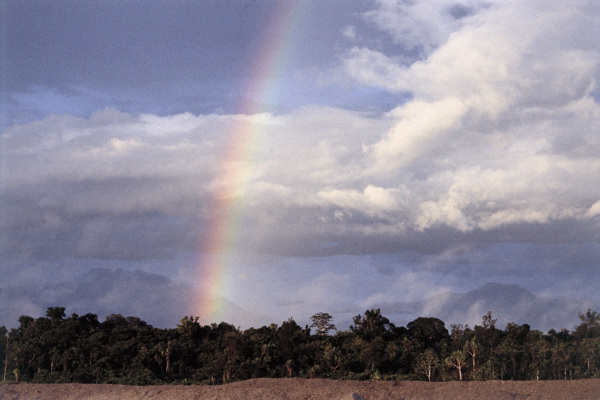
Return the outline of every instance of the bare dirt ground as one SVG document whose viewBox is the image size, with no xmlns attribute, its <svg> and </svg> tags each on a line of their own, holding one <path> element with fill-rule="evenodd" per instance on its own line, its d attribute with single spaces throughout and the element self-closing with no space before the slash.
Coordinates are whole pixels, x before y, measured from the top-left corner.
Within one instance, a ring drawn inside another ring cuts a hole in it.
<svg viewBox="0 0 600 400">
<path fill-rule="evenodd" d="M 189 400 L 193 399 L 212 400 L 360 400 L 457 399 L 463 400 L 476 399 L 512 400 L 525 399 L 600 399 L 600 379 L 593 379 L 569 381 L 501 381 L 437 382 L 433 383 L 408 381 L 396 382 L 380 382 L 335 381 L 320 379 L 256 379 L 219 386 L 132 386 L 100 384 L 18 384 L 0 386 L 0 399 L 32 400 L 39 399 L 75 399 L 79 400 L 96 399 L 118 399 L 129 400 L 138 399 Z"/>
</svg>

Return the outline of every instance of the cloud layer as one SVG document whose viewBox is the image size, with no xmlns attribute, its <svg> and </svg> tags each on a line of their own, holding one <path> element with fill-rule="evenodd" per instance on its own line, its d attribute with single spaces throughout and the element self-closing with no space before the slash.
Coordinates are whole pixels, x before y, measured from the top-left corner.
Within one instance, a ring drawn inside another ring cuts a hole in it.
<svg viewBox="0 0 600 400">
<path fill-rule="evenodd" d="M 408 2 L 380 0 L 374 9 L 361 15 L 361 24 L 348 25 L 337 33 L 345 45 L 338 53 L 340 64 L 311 72 L 321 84 L 338 91 L 338 84 L 397 95 L 402 100 L 387 112 L 374 112 L 365 104 L 362 112 L 324 105 L 319 101 L 287 111 L 247 115 L 228 113 L 134 113 L 107 107 L 82 117 L 77 112 L 47 115 L 32 122 L 15 124 L 1 132 L 1 201 L 2 225 L 0 251 L 7 256 L 2 262 L 14 269 L 33 260 L 95 259 L 134 262 L 176 259 L 180 254 L 199 252 L 210 235 L 209 228 L 218 200 L 236 203 L 235 260 L 256 257 L 300 257 L 304 269 L 316 255 L 333 261 L 352 254 L 359 265 L 389 253 L 398 258 L 378 267 L 395 271 L 394 284 L 369 285 L 353 308 L 400 301 L 397 290 L 411 291 L 433 272 L 435 283 L 417 292 L 461 291 L 460 279 L 473 275 L 469 290 L 488 280 L 512 283 L 521 275 L 540 291 L 571 290 L 596 275 L 600 221 L 600 90 L 600 8 L 592 1 L 529 1 L 525 2 L 463 1 Z M 301 310 L 299 299 L 312 298 L 311 308 L 320 304 L 343 311 L 360 274 L 316 270 L 303 278 L 286 310 Z M 114 281 L 145 283 L 152 291 L 173 291 L 175 273 L 164 270 L 162 277 L 112 268 L 90 270 L 85 277 L 110 275 Z M 240 124 L 252 135 L 243 158 L 224 163 Z M 535 284 L 535 275 L 565 276 L 566 268 L 577 280 L 569 288 L 547 282 Z M 545 253 L 555 246 L 574 256 L 556 266 Z M 228 169 L 243 169 L 241 186 L 228 189 Z M 334 283 L 339 286 L 339 302 L 326 295 Z M 231 267 L 242 286 L 243 263 Z M 120 304 L 130 297 L 118 294 L 111 302 Z M 458 280 L 446 287 L 441 282 L 452 276 Z M 126 289 L 117 286 L 106 289 L 113 294 Z M 287 294 L 293 282 L 280 283 Z M 521 256 L 503 256 L 499 248 Z M 258 273 L 255 285 L 268 274 Z M 70 292 L 56 301 L 78 295 Z M 273 271 L 271 264 L 262 271 Z"/>
</svg>

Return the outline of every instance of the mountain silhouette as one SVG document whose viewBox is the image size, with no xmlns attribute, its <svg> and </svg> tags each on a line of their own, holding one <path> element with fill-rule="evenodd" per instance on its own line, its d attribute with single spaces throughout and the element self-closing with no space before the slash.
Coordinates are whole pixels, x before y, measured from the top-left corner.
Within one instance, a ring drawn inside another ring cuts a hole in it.
<svg viewBox="0 0 600 400">
<path fill-rule="evenodd" d="M 461 324 L 470 326 L 481 325 L 483 316 L 491 310 L 493 318 L 497 319 L 496 327 L 504 329 L 507 323 L 528 324 L 534 329 L 545 331 L 552 329 L 572 329 L 578 323 L 577 314 L 593 307 L 590 301 L 583 299 L 571 299 L 563 297 L 544 297 L 538 296 L 520 285 L 495 282 L 489 282 L 477 288 L 463 293 L 446 292 L 432 296 L 420 301 L 408 302 L 384 302 L 372 305 L 373 308 L 381 308 L 382 313 L 398 324 L 405 324 L 418 317 L 436 317 L 445 322 L 448 330 L 452 324 Z M 566 326 L 564 321 L 570 321 Z"/>
</svg>

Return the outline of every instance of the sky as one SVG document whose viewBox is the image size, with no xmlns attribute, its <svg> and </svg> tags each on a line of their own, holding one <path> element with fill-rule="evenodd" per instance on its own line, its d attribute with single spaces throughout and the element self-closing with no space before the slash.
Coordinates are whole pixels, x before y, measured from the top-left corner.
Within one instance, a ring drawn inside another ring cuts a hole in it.
<svg viewBox="0 0 600 400">
<path fill-rule="evenodd" d="M 293 319 L 304 326 L 316 312 L 329 312 L 340 331 L 348 328 L 354 316 L 374 307 L 400 327 L 420 316 L 473 326 L 490 310 L 502 328 L 511 321 L 540 330 L 574 328 L 580 312 L 600 309 L 600 5 L 596 0 L 507 0 L 239 1 L 73 1 L 49 2 L 0 0 L 0 326 L 17 327 L 19 315 L 44 316 L 48 306 L 64 306 L 67 313 L 136 316 L 159 328 L 172 328 L 186 315 L 199 316 L 202 324 L 224 321 L 245 329 Z"/>
</svg>

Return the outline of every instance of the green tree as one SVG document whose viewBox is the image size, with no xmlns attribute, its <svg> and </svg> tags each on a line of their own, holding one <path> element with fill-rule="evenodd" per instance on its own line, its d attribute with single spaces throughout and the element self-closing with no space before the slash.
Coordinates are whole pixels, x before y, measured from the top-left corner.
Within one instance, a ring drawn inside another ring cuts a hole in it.
<svg viewBox="0 0 600 400">
<path fill-rule="evenodd" d="M 311 327 L 316 327 L 318 335 L 323 336 L 327 335 L 330 330 L 336 330 L 336 326 L 332 322 L 333 317 L 329 314 L 324 312 L 320 312 L 315 314 L 311 318 L 312 322 Z"/>
<path fill-rule="evenodd" d="M 49 307 L 46 312 L 46 316 L 49 318 L 53 326 L 58 323 L 62 321 L 65 317 L 65 307 Z"/>
<path fill-rule="evenodd" d="M 433 349 L 429 348 L 422 353 L 418 356 L 417 361 L 415 367 L 415 372 L 419 374 L 424 374 L 430 382 L 435 370 L 437 370 L 441 364 L 439 359 Z"/>
<path fill-rule="evenodd" d="M 370 366 L 370 370 L 374 371 L 381 360 L 384 354 L 385 348 L 385 343 L 382 337 L 376 337 L 366 344 L 362 349 L 360 353 L 360 357 L 362 361 L 366 364 Z"/>
<path fill-rule="evenodd" d="M 459 380 L 462 381 L 462 369 L 465 365 L 466 361 L 466 356 L 463 351 L 459 350 L 454 350 L 446 360 L 447 365 L 448 365 L 457 369 L 459 377 Z"/>
<path fill-rule="evenodd" d="M 331 343 L 327 343 L 324 348 L 322 354 L 322 360 L 321 364 L 328 368 L 330 372 L 330 377 L 335 377 L 336 371 L 342 366 L 343 360 L 343 355 L 341 351 L 338 347 L 333 346 Z"/>
<path fill-rule="evenodd" d="M 452 350 L 456 350 L 463 349 L 465 343 L 473 336 L 473 331 L 469 328 L 468 323 L 465 327 L 461 324 L 452 324 L 451 327 L 450 337 L 451 341 L 451 346 Z"/>
<path fill-rule="evenodd" d="M 409 335 L 411 336 L 420 342 L 424 348 L 433 348 L 440 350 L 447 345 L 450 337 L 444 322 L 437 318 L 429 317 L 418 317 L 418 318 L 408 323 L 407 326 Z"/>
<path fill-rule="evenodd" d="M 198 322 L 199 317 L 187 316 L 181 319 L 177 326 L 177 330 L 179 334 L 183 336 L 188 340 L 194 339 L 197 334 L 200 330 L 200 325 Z"/>
<path fill-rule="evenodd" d="M 600 352 L 600 337 L 595 337 L 593 338 L 584 338 L 579 344 L 579 346 L 581 357 L 586 367 L 586 374 L 591 377 L 593 368 Z"/>
<path fill-rule="evenodd" d="M 530 329 L 529 325 L 525 324 L 520 326 L 512 322 L 507 324 L 504 335 L 496 349 L 496 353 L 499 355 L 503 370 L 507 370 L 508 376 L 512 379 L 518 379 L 517 368 L 523 357 L 525 340 Z M 511 363 L 508 369 L 506 366 L 507 363 Z M 503 372 L 500 377 L 503 377 Z"/>
<path fill-rule="evenodd" d="M 222 339 L 221 351 L 222 357 L 222 381 L 224 384 L 236 380 L 245 378 L 246 371 L 243 368 L 243 359 L 244 355 L 243 351 L 242 334 L 237 330 L 233 330 L 226 332 Z"/>
<path fill-rule="evenodd" d="M 529 332 L 527 335 L 527 345 L 528 351 L 531 361 L 528 368 L 535 373 L 535 379 L 538 380 L 545 377 L 545 369 L 549 352 L 549 348 L 547 343 L 540 331 L 535 330 Z"/>
<path fill-rule="evenodd" d="M 358 315 L 353 318 L 353 326 L 349 327 L 352 331 L 360 335 L 372 337 L 384 335 L 386 332 L 390 332 L 395 326 L 389 321 L 389 319 L 381 315 L 380 309 L 370 309 L 365 312 L 364 315 Z"/>
<path fill-rule="evenodd" d="M 574 335 L 578 338 L 583 338 L 600 337 L 600 315 L 595 311 L 588 309 L 585 314 L 583 313 L 579 313 L 579 317 L 582 323 L 575 328 Z"/>
<path fill-rule="evenodd" d="M 498 319 L 493 318 L 491 310 L 482 317 L 482 326 L 475 326 L 475 333 L 482 346 L 482 353 L 481 351 L 482 360 L 480 373 L 482 378 L 489 379 L 496 379 L 496 353 L 495 349 L 501 337 L 501 330 L 496 329 L 495 325 Z"/>
<path fill-rule="evenodd" d="M 567 343 L 559 342 L 555 342 L 551 348 L 551 359 L 553 370 L 554 371 L 559 371 L 559 374 L 554 373 L 556 377 L 556 375 L 562 375 L 563 379 L 568 379 L 568 373 L 570 365 L 570 347 Z"/>
<path fill-rule="evenodd" d="M 421 348 L 421 344 L 415 339 L 408 336 L 404 336 L 404 337 L 396 342 L 397 343 L 398 351 L 397 355 L 399 366 L 399 372 L 406 375 L 411 374 L 414 370 L 415 364 L 418 357 L 420 353 Z"/>
<path fill-rule="evenodd" d="M 472 361 L 472 378 L 474 379 L 477 375 L 477 358 L 481 352 L 481 347 L 476 337 L 473 337 L 471 340 L 466 342 L 464 346 L 464 352 L 470 356 Z"/>
</svg>

